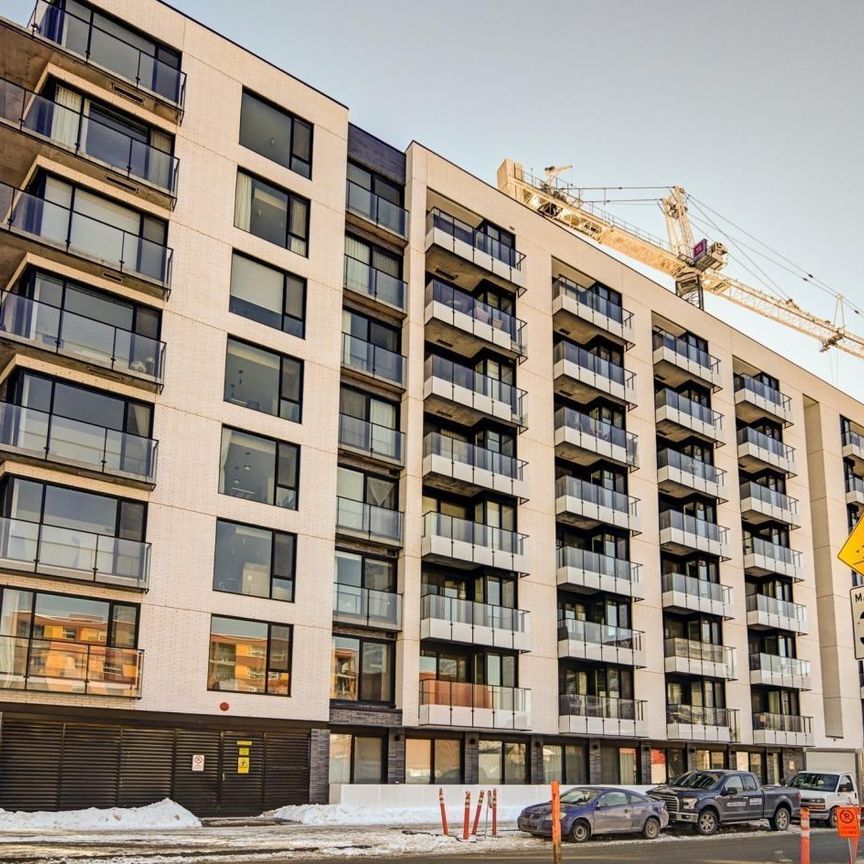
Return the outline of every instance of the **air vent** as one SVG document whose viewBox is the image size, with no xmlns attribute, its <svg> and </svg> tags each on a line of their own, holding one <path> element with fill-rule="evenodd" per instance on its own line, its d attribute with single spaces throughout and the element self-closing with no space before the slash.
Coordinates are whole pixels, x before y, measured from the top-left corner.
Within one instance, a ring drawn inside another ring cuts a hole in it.
<svg viewBox="0 0 864 864">
<path fill-rule="evenodd" d="M 453 344 L 441 338 L 440 338 L 436 340 L 438 344 L 446 348 L 452 348 Z"/>
<path fill-rule="evenodd" d="M 435 273 L 452 282 L 457 279 L 457 275 L 449 273 L 437 267 Z"/>
<path fill-rule="evenodd" d="M 107 174 L 106 179 L 108 182 L 131 193 L 136 194 L 139 192 L 139 187 L 133 184 L 131 184 L 111 174 Z"/>
<path fill-rule="evenodd" d="M 140 96 L 117 85 L 112 83 L 111 87 L 113 91 L 119 96 L 133 102 L 138 105 L 143 105 L 145 100 Z"/>
<path fill-rule="evenodd" d="M 107 271 L 103 271 L 101 275 L 106 279 L 114 282 L 118 284 L 123 284 L 123 278 L 115 274 Z"/>
</svg>

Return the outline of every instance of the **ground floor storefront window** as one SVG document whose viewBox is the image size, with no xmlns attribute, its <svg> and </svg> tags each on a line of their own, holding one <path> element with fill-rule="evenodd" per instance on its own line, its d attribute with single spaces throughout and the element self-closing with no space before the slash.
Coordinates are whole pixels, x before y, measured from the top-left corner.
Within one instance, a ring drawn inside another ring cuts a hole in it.
<svg viewBox="0 0 864 864">
<path fill-rule="evenodd" d="M 523 784 L 527 782 L 527 770 L 526 747 L 525 743 L 520 743 L 485 740 L 479 740 L 478 783 L 483 784 Z"/>
<path fill-rule="evenodd" d="M 461 741 L 457 739 L 442 739 L 407 738 L 406 742 L 405 763 L 405 782 L 419 784 L 432 782 L 441 784 L 462 782 L 462 750 Z"/>
<path fill-rule="evenodd" d="M 587 782 L 587 761 L 584 745 L 578 744 L 544 744 L 542 750 L 543 760 L 544 782 L 549 783 L 555 780 L 568 784 L 582 784 Z"/>
<path fill-rule="evenodd" d="M 329 780 L 330 784 L 367 783 L 384 783 L 383 772 L 385 743 L 383 737 L 354 735 L 346 733 L 330 733 L 330 755 Z"/>
</svg>

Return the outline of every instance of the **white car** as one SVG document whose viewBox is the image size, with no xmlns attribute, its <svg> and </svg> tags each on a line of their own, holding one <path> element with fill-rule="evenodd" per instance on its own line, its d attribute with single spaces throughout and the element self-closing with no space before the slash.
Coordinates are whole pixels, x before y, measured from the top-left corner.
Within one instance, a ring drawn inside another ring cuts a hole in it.
<svg viewBox="0 0 864 864">
<path fill-rule="evenodd" d="M 827 821 L 831 827 L 836 827 L 836 807 L 841 806 L 858 806 L 858 794 L 851 774 L 833 771 L 800 771 L 789 780 L 788 785 L 798 789 L 801 795 L 801 807 L 809 809 L 811 821 Z"/>
</svg>

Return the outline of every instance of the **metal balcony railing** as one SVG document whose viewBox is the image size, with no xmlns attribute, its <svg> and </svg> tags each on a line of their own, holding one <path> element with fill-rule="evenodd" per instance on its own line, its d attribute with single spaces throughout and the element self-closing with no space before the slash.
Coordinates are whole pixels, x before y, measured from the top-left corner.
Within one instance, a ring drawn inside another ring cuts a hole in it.
<svg viewBox="0 0 864 864">
<path fill-rule="evenodd" d="M 337 497 L 337 508 L 336 529 L 362 535 L 371 540 L 399 543 L 402 538 L 402 515 L 400 511 L 381 507 L 343 497 Z"/>
<path fill-rule="evenodd" d="M 581 694 L 559 694 L 559 716 L 573 716 L 640 721 L 644 720 L 644 700 L 639 700 Z"/>
<path fill-rule="evenodd" d="M 630 391 L 635 390 L 635 373 L 626 371 L 624 367 L 599 356 L 582 347 L 567 341 L 561 341 L 555 344 L 553 351 L 553 362 L 566 361 L 574 364 L 598 377 L 606 379 L 612 383 L 619 385 Z"/>
<path fill-rule="evenodd" d="M 636 517 L 638 510 L 638 499 L 628 495 L 585 480 L 569 476 L 561 476 L 556 481 L 556 497 L 569 497 L 601 507 L 607 508 Z"/>
<path fill-rule="evenodd" d="M 485 471 L 519 481 L 524 480 L 524 469 L 526 462 L 510 456 L 438 433 L 432 432 L 424 436 L 423 456 L 439 456 L 475 469 Z"/>
<path fill-rule="evenodd" d="M 384 629 L 397 630 L 401 628 L 402 596 L 396 593 L 380 591 L 351 585 L 335 583 L 334 588 L 334 598 L 333 619 L 340 622 Z"/>
<path fill-rule="evenodd" d="M 664 448 L 657 453 L 657 468 L 669 467 L 676 469 L 706 482 L 716 484 L 721 486 L 725 485 L 726 471 L 718 468 L 711 464 L 687 455 L 675 450 Z"/>
<path fill-rule="evenodd" d="M 682 704 L 666 704 L 667 723 L 714 726 L 734 728 L 734 709 Z"/>
<path fill-rule="evenodd" d="M 406 311 L 406 283 L 400 279 L 346 254 L 344 258 L 344 287 L 348 290 L 372 298 L 402 311 Z"/>
<path fill-rule="evenodd" d="M 764 712 L 755 712 L 753 716 L 753 731 L 759 730 L 811 734 L 812 730 L 812 717 L 789 714 L 780 714 Z"/>
<path fill-rule="evenodd" d="M 751 427 L 745 427 L 737 431 L 737 441 L 738 445 L 751 444 L 760 449 L 765 451 L 782 460 L 794 461 L 794 448 L 780 440 L 771 437 Z"/>
<path fill-rule="evenodd" d="M 626 461 L 635 467 L 638 463 L 637 438 L 634 434 L 607 422 L 598 419 L 566 406 L 556 409 L 554 417 L 555 429 L 569 429 L 583 436 L 624 449 L 626 453 Z"/>
<path fill-rule="evenodd" d="M 401 463 L 403 459 L 404 435 L 401 431 L 344 414 L 339 414 L 339 443 L 344 447 L 363 452 L 373 456 L 384 458 Z"/>
<path fill-rule="evenodd" d="M 763 671 L 787 676 L 802 677 L 809 677 L 811 673 L 811 662 L 796 658 L 780 656 L 766 653 L 750 653 L 750 669 Z"/>
<path fill-rule="evenodd" d="M 629 561 L 570 546 L 562 546 L 557 549 L 557 568 L 569 567 L 588 572 L 636 583 L 640 581 L 639 569 L 641 565 Z"/>
<path fill-rule="evenodd" d="M 660 512 L 659 525 L 661 531 L 667 528 L 672 528 L 682 532 L 722 544 L 726 544 L 728 536 L 728 529 L 719 526 L 715 523 L 686 514 L 677 510 L 669 509 Z"/>
<path fill-rule="evenodd" d="M 704 424 L 714 427 L 715 432 L 719 434 L 722 430 L 723 415 L 702 404 L 683 396 L 668 388 L 664 388 L 655 393 L 655 409 L 666 407 L 678 411 Z"/>
<path fill-rule="evenodd" d="M 427 215 L 427 232 L 432 229 L 437 229 L 470 246 L 475 250 L 492 257 L 513 269 L 520 270 L 525 256 L 514 248 L 505 244 L 485 233 L 472 227 L 461 220 L 437 208 L 433 208 Z"/>
<path fill-rule="evenodd" d="M 351 180 L 347 180 L 346 197 L 346 204 L 347 210 L 360 216 L 381 227 L 403 238 L 407 237 L 407 211 L 402 207 L 392 202 Z"/>
<path fill-rule="evenodd" d="M 777 409 L 780 414 L 788 414 L 791 410 L 791 398 L 783 394 L 780 390 L 750 376 L 741 374 L 734 377 L 735 392 L 745 392 L 770 403 Z"/>
<path fill-rule="evenodd" d="M 753 498 L 771 507 L 787 511 L 793 516 L 797 515 L 798 500 L 761 484 L 751 481 L 741 484 L 739 491 L 741 500 L 748 498 Z"/>
<path fill-rule="evenodd" d="M 664 657 L 679 658 L 725 665 L 731 673 L 734 666 L 734 651 L 732 647 L 678 637 L 664 639 Z"/>
<path fill-rule="evenodd" d="M 342 332 L 342 362 L 344 366 L 400 386 L 404 386 L 404 374 L 405 358 L 401 354 L 389 350 L 344 332 Z"/>
<path fill-rule="evenodd" d="M 672 591 L 685 594 L 685 595 L 718 603 L 731 604 L 731 589 L 727 586 L 679 573 L 668 572 L 662 574 L 662 588 L 663 592 Z"/>
<path fill-rule="evenodd" d="M 526 632 L 529 613 L 523 610 L 478 602 L 452 597 L 425 593 L 421 598 L 421 619 L 430 618 L 455 623 L 520 633 Z"/>
<path fill-rule="evenodd" d="M 427 678 L 420 681 L 420 705 L 435 705 L 481 709 L 528 714 L 531 709 L 531 689 Z"/>
<path fill-rule="evenodd" d="M 558 621 L 559 640 L 565 640 L 603 646 L 608 646 L 638 651 L 642 649 L 642 631 L 588 621 L 578 620 L 571 618 L 565 618 Z"/>
<path fill-rule="evenodd" d="M 512 531 L 435 512 L 427 512 L 424 516 L 424 536 L 438 536 L 449 540 L 519 556 L 524 554 L 526 536 Z"/>
<path fill-rule="evenodd" d="M 675 336 L 664 331 L 655 331 L 653 335 L 653 346 L 654 350 L 661 348 L 667 349 L 685 361 L 692 363 L 703 369 L 709 379 L 715 377 L 719 370 L 719 359 L 682 338 Z"/>
<path fill-rule="evenodd" d="M 746 608 L 748 612 L 753 611 L 761 612 L 797 621 L 802 624 L 806 624 L 806 607 L 802 604 L 754 593 L 746 596 Z"/>
<path fill-rule="evenodd" d="M 599 295 L 594 287 L 588 288 L 583 288 L 570 280 L 563 276 L 558 276 L 553 279 L 553 298 L 562 295 L 566 296 L 619 324 L 625 329 L 631 329 L 633 314 L 621 306 Z"/>
<path fill-rule="evenodd" d="M 787 546 L 757 537 L 745 535 L 743 545 L 744 555 L 755 554 L 797 568 L 801 567 L 801 551 L 792 550 Z"/>
</svg>

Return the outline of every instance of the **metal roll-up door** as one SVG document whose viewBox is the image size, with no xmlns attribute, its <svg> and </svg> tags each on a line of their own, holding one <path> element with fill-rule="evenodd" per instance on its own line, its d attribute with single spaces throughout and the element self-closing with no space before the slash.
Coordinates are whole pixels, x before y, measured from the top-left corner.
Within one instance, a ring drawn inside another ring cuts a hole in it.
<svg viewBox="0 0 864 864">
<path fill-rule="evenodd" d="M 80 809 L 90 807 L 104 808 L 117 806 L 120 777 L 120 758 L 121 730 L 119 725 L 66 724 L 64 730 L 62 768 L 59 809 Z"/>
<path fill-rule="evenodd" d="M 153 729 L 125 726 L 122 731 L 121 769 L 120 774 L 119 807 L 140 807 L 172 796 L 174 745 L 174 729 Z"/>
<path fill-rule="evenodd" d="M 58 808 L 61 768 L 63 725 L 61 721 L 39 720 L 22 716 L 3 714 L 2 719 L 2 746 L 0 750 L 0 808 L 8 810 L 54 810 Z"/>
<path fill-rule="evenodd" d="M 310 735 L 307 730 L 287 733 L 277 732 L 267 732 L 265 739 L 265 753 L 266 769 L 264 799 L 264 809 L 268 810 L 275 809 L 283 805 L 309 803 L 310 751 Z"/>
<path fill-rule="evenodd" d="M 216 815 L 219 811 L 219 797 L 221 772 L 220 759 L 220 745 L 221 737 L 219 731 L 189 731 L 177 728 L 175 737 L 173 783 L 172 799 L 197 815 Z M 195 755 L 204 757 L 203 770 L 193 772 L 193 759 Z"/>
</svg>

